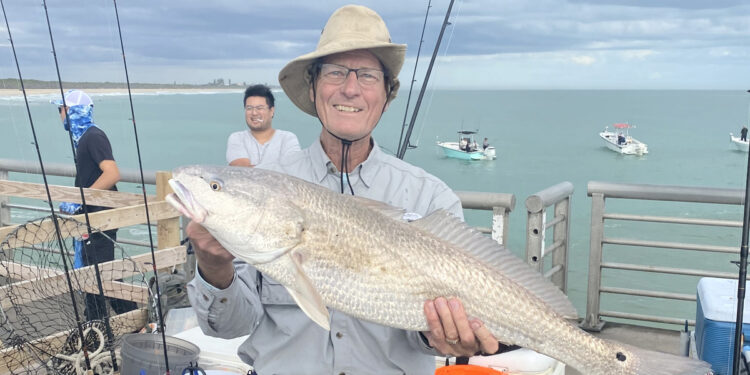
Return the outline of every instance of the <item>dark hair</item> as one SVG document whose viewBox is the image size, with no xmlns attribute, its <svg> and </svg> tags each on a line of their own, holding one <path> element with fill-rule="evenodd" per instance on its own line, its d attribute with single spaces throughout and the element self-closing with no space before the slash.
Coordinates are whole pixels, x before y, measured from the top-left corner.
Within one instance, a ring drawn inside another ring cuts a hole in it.
<svg viewBox="0 0 750 375">
<path fill-rule="evenodd" d="M 255 96 L 260 97 L 265 97 L 267 105 L 271 108 L 275 107 L 274 106 L 274 97 L 269 87 L 265 85 L 261 84 L 256 84 L 248 87 L 245 91 L 243 101 L 243 107 L 246 103 L 247 98 Z"/>
</svg>

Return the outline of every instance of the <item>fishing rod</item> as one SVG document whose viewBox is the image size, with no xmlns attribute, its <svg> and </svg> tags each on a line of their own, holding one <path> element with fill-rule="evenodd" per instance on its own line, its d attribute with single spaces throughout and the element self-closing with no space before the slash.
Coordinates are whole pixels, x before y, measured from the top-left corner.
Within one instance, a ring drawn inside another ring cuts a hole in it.
<svg viewBox="0 0 750 375">
<path fill-rule="evenodd" d="M 166 371 L 166 375 L 170 375 L 169 358 L 168 359 L 163 313 L 161 305 L 161 294 L 156 263 L 151 225 L 149 211 L 147 194 L 145 188 L 146 187 L 143 171 L 142 160 L 136 123 L 130 83 L 120 23 L 118 10 L 116 0 L 113 0 L 114 7 L 122 56 L 127 87 L 135 140 L 139 168 L 141 187 L 144 203 L 152 262 L 151 262 L 154 275 L 154 279 L 156 288 L 156 295 L 155 300 L 156 304 L 162 342 Z"/>
<path fill-rule="evenodd" d="M 748 153 L 745 194 L 744 203 L 744 211 L 742 232 L 740 254 L 738 282 L 737 297 L 737 310 L 734 341 L 733 362 L 733 374 L 739 374 L 740 364 L 742 357 L 742 332 L 744 310 L 745 288 L 747 273 L 748 245 L 748 236 L 750 228 L 750 153 Z M 746 91 L 750 94 L 750 89 Z"/>
<path fill-rule="evenodd" d="M 404 142 L 400 144 L 400 147 L 397 153 L 398 159 L 403 159 L 411 136 L 416 119 L 426 88 L 439 48 L 446 27 L 449 23 L 448 21 L 454 1 L 455 0 L 451 0 L 444 19 L 429 65 L 417 100 L 407 132 L 404 138 Z"/>
<path fill-rule="evenodd" d="M 43 0 L 43 4 L 45 15 L 56 71 L 62 102 L 63 109 L 68 109 L 65 97 L 54 41 L 46 0 Z M 105 327 L 106 341 L 106 346 L 109 350 L 114 369 L 114 371 L 118 371 L 114 346 L 114 336 L 111 328 L 109 311 L 106 307 L 106 301 L 105 299 L 102 315 Z M 85 220 L 86 227 L 88 238 L 82 242 L 84 254 L 91 254 L 90 249 L 87 247 L 91 245 L 92 232 L 88 208 L 82 185 L 78 187 L 81 200 L 81 206 Z M 69 140 L 77 177 L 79 175 L 78 156 L 75 144 L 73 138 L 73 130 L 70 121 L 70 117 L 66 114 L 65 119 L 66 127 L 68 130 Z M 98 292 L 100 296 L 104 296 L 103 286 L 98 262 L 93 262 L 93 265 Z M 82 347 L 85 353 L 84 337 L 81 333 Z M 88 364 L 86 368 L 91 368 Z M 76 316 L 76 320 L 80 319 Z"/>
<path fill-rule="evenodd" d="M 429 11 L 431 7 L 431 0 L 429 0 L 428 3 L 427 9 L 425 14 L 425 18 L 420 38 L 420 42 L 418 48 L 412 78 L 410 83 L 410 87 L 404 114 L 404 119 L 402 120 L 402 124 L 401 133 L 399 137 L 399 141 L 397 149 L 398 151 L 401 147 L 401 144 L 403 140 L 404 130 L 407 126 L 406 119 L 408 114 L 409 106 L 415 80 L 416 73 L 417 69 L 422 46 L 424 41 L 424 34 L 428 17 Z"/>
<path fill-rule="evenodd" d="M 32 134 L 46 192 L 56 236 L 61 255 L 62 262 L 69 293 L 72 303 L 77 330 L 82 343 L 81 347 L 84 359 L 85 369 L 87 370 L 91 369 L 91 363 L 85 343 L 83 326 L 81 321 L 69 272 L 67 253 L 63 243 L 60 226 L 55 212 L 47 178 L 33 121 L 23 79 L 8 20 L 6 11 L 4 7 L 4 1 L 0 0 L 0 6 L 2 9 L 5 23 L 17 71 Z M 45 0 L 44 5 L 46 15 L 47 9 Z M 111 355 L 115 356 L 113 350 Z"/>
</svg>

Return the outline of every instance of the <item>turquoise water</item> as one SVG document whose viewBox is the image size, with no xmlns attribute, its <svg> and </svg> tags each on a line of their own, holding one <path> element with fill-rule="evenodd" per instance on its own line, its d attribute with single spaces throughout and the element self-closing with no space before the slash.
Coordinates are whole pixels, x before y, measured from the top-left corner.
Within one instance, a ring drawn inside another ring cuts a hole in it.
<svg viewBox="0 0 750 375">
<path fill-rule="evenodd" d="M 511 215 L 509 247 L 519 255 L 524 252 L 526 217 L 524 202 L 528 195 L 565 180 L 575 185 L 572 213 L 569 293 L 582 314 L 584 310 L 590 221 L 590 199 L 586 195 L 586 183 L 593 180 L 616 182 L 731 188 L 744 188 L 747 154 L 734 151 L 727 138 L 729 132 L 738 133 L 743 123 L 747 123 L 749 94 L 742 91 L 538 91 L 437 91 L 427 94 L 411 141 L 420 147 L 408 151 L 405 159 L 438 176 L 456 190 L 490 191 L 516 194 L 517 204 Z M 144 169 L 163 170 L 190 163 L 223 163 L 227 135 L 245 127 L 240 92 L 235 93 L 134 95 L 134 103 Z M 713 244 L 739 247 L 740 228 L 706 228 L 613 222 L 606 225 L 606 236 Z M 109 134 L 117 161 L 124 168 L 138 167 L 129 103 L 126 95 L 94 95 L 96 123 Z M 704 267 L 732 273 L 737 269 L 728 262 L 736 257 L 711 254 L 682 254 L 674 251 L 606 246 L 605 259 L 618 262 L 644 262 L 673 267 Z M 0 98 L 0 116 L 3 131 L 0 140 L 0 157 L 37 161 L 25 106 L 21 98 Z M 72 162 L 70 147 L 57 112 L 47 96 L 32 96 L 29 102 L 44 162 Z M 710 206 L 645 202 L 613 201 L 606 204 L 620 212 L 742 220 L 742 209 L 737 206 Z M 436 139 L 454 139 L 457 129 L 478 129 L 498 149 L 497 161 L 464 161 L 442 158 L 434 144 Z M 654 283 L 669 291 L 694 294 L 696 278 L 605 271 L 605 285 L 653 288 Z M 316 139 L 320 131 L 320 123 L 296 109 L 282 92 L 278 92 L 274 126 L 295 132 L 304 148 Z M 629 134 L 649 145 L 649 154 L 641 157 L 617 155 L 603 146 L 597 132 L 616 122 L 628 122 L 637 127 Z M 656 304 L 646 298 L 605 297 L 602 308 L 640 312 L 694 318 L 694 304 L 683 302 Z M 407 92 L 403 92 L 387 111 L 375 132 L 375 139 L 387 150 L 396 150 Z M 468 212 L 468 222 L 487 226 L 489 214 Z M 146 229 L 138 228 L 129 233 L 135 237 L 145 237 Z M 120 186 L 125 190 L 137 191 L 134 186 Z M 58 179 L 60 184 L 71 184 L 70 180 Z"/>
</svg>

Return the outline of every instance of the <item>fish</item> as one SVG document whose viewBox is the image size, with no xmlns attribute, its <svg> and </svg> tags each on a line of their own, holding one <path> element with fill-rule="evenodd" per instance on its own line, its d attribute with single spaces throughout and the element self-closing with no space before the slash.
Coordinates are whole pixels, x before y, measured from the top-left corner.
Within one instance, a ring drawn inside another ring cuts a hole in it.
<svg viewBox="0 0 750 375">
<path fill-rule="evenodd" d="M 429 331 L 423 309 L 424 302 L 438 297 L 456 297 L 461 300 L 468 316 L 478 318 L 500 342 L 528 348 L 556 359 L 586 375 L 702 375 L 711 373 L 709 364 L 700 360 L 647 350 L 593 336 L 576 325 L 578 313 L 563 292 L 507 249 L 444 210 L 438 210 L 416 220 L 404 219 L 405 210 L 358 196 L 341 194 L 292 176 L 258 168 L 194 165 L 175 168 L 170 184 L 174 192 L 166 198 L 177 210 L 203 226 L 232 254 L 283 285 L 308 317 L 325 329 L 330 329 L 328 307 L 361 319 L 404 330 Z"/>
</svg>

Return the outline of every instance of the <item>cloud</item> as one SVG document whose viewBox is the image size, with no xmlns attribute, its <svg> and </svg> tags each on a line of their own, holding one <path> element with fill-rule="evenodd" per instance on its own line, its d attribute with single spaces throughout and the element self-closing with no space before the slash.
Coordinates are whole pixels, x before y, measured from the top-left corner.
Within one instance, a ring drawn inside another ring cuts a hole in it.
<svg viewBox="0 0 750 375">
<path fill-rule="evenodd" d="M 571 59 L 575 64 L 584 65 L 590 65 L 594 64 L 597 60 L 593 57 L 589 56 L 575 56 L 571 57 Z"/>
<path fill-rule="evenodd" d="M 741 68 L 750 58 L 750 4 L 745 0 L 590 0 L 502 0 L 456 1 L 440 51 L 441 60 L 440 77 L 454 85 L 507 87 L 509 81 L 518 86 L 537 87 L 566 85 L 593 87 L 621 85 L 619 77 L 629 77 L 631 85 L 653 85 L 646 72 L 663 72 L 658 81 L 663 87 L 724 87 L 730 80 L 737 85 L 750 79 L 750 72 Z M 291 59 L 314 49 L 325 21 L 333 10 L 349 2 L 345 0 L 323 0 L 316 2 L 285 0 L 247 2 L 239 0 L 160 2 L 145 0 L 130 0 L 117 3 L 126 55 L 137 82 L 179 82 L 202 83 L 221 77 L 235 81 L 261 81 L 273 83 L 280 68 Z M 59 65 L 63 80 L 122 79 L 122 60 L 114 11 L 111 3 L 80 0 L 49 3 L 48 10 Z M 29 78 L 56 79 L 56 71 L 43 7 L 32 1 L 18 1 L 5 5 L 22 69 Z M 426 3 L 398 0 L 362 0 L 362 4 L 376 10 L 386 20 L 394 42 L 408 44 L 406 72 L 412 71 L 425 18 Z M 447 8 L 447 2 L 432 2 L 424 35 L 420 63 L 426 64 L 431 54 Z M 0 60 L 13 62 L 10 50 L 4 41 L 0 50 Z M 711 80 L 695 73 L 711 71 Z M 472 69 L 486 73 L 489 77 L 470 73 Z M 15 76 L 9 68 L 0 73 Z"/>
<path fill-rule="evenodd" d="M 621 53 L 625 60 L 644 60 L 655 53 L 653 50 L 626 50 Z"/>
</svg>

